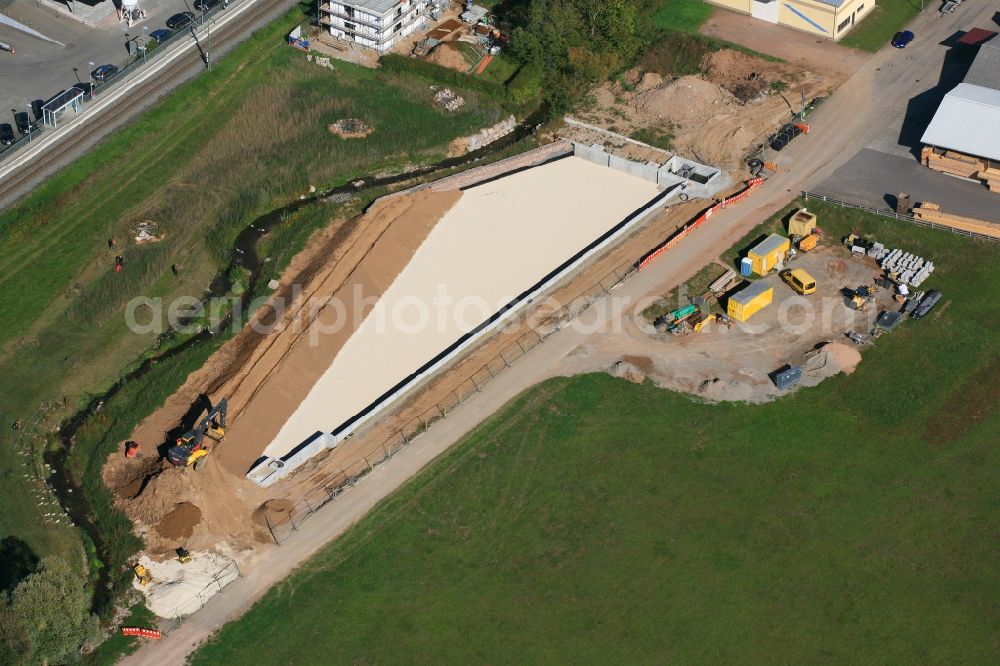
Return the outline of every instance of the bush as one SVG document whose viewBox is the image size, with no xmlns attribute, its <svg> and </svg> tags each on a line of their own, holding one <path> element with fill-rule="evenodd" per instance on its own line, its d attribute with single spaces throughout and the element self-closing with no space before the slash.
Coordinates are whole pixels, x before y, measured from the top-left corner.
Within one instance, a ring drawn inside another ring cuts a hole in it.
<svg viewBox="0 0 1000 666">
<path fill-rule="evenodd" d="M 507 85 L 507 94 L 511 101 L 520 105 L 540 96 L 542 89 L 542 70 L 537 64 L 529 64 L 520 68 L 516 74 Z"/>
<path fill-rule="evenodd" d="M 664 76 L 680 76 L 701 73 L 702 63 L 706 55 L 716 49 L 717 45 L 710 39 L 700 35 L 671 30 L 663 31 L 661 38 L 640 58 L 640 64 L 643 70 L 658 73 Z"/>
</svg>

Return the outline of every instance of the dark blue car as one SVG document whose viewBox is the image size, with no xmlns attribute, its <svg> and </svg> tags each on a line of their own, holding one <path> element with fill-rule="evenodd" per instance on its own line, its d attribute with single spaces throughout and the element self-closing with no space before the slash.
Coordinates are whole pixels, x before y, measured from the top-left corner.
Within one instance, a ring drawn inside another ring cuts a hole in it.
<svg viewBox="0 0 1000 666">
<path fill-rule="evenodd" d="M 174 32 L 168 29 L 159 29 L 150 33 L 149 36 L 150 38 L 159 44 L 165 42 Z"/>
<path fill-rule="evenodd" d="M 892 46 L 899 49 L 905 48 L 915 37 L 914 32 L 907 30 L 896 33 L 891 42 Z"/>
</svg>

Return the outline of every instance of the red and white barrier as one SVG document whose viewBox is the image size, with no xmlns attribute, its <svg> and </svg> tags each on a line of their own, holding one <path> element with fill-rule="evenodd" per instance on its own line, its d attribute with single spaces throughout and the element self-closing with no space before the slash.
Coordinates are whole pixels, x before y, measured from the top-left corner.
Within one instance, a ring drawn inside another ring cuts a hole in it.
<svg viewBox="0 0 1000 666">
<path fill-rule="evenodd" d="M 747 181 L 747 187 L 742 191 L 716 204 L 705 211 L 696 219 L 686 224 L 661 245 L 648 253 L 640 261 L 638 267 L 641 271 L 654 260 L 676 245 L 693 230 L 706 221 L 716 210 L 725 208 L 746 199 L 754 189 L 765 181 L 761 176 Z"/>
<path fill-rule="evenodd" d="M 150 629 L 135 627 L 121 627 L 122 634 L 126 636 L 136 636 L 158 640 L 162 638 L 162 632 L 156 629 Z"/>
</svg>

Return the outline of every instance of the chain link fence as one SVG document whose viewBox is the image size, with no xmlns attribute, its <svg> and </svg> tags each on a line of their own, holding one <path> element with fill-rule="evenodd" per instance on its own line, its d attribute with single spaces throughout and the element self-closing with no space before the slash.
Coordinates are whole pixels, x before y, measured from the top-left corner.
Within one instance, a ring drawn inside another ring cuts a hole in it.
<svg viewBox="0 0 1000 666">
<path fill-rule="evenodd" d="M 171 619 L 167 620 L 165 625 L 160 627 L 160 631 L 165 635 L 176 629 L 190 616 L 202 608 L 213 597 L 218 594 L 227 586 L 241 577 L 242 573 L 236 561 L 230 558 L 225 558 L 225 563 L 211 575 L 211 580 L 200 589 L 196 591 L 185 601 L 178 605 L 168 614 Z M 170 584 L 170 580 L 163 583 Z"/>
<path fill-rule="evenodd" d="M 216 15 L 228 7 L 228 2 L 197 13 L 191 23 L 179 29 L 161 41 L 150 39 L 146 50 L 137 50 L 136 55 L 131 55 L 118 65 L 119 69 L 116 73 L 93 85 L 90 94 L 85 94 L 82 98 L 85 112 L 87 107 L 97 97 L 110 91 L 130 75 L 156 60 L 161 55 L 169 50 L 170 45 L 180 43 L 183 39 L 194 36 L 196 41 L 195 31 L 207 25 L 210 31 Z M 0 150 L 0 163 L 14 156 L 15 153 L 41 138 L 44 132 L 50 128 L 43 123 L 40 117 L 31 122 L 31 131 L 12 144 Z M 210 58 L 210 44 L 203 49 L 206 58 Z"/>
<path fill-rule="evenodd" d="M 267 525 L 274 542 L 280 545 L 293 535 L 312 514 L 345 492 L 379 465 L 389 460 L 435 424 L 483 389 L 490 382 L 533 349 L 578 317 L 637 271 L 635 264 L 629 262 L 620 265 L 590 287 L 581 291 L 565 305 L 542 318 L 539 323 L 517 337 L 486 362 L 475 367 L 457 387 L 453 389 L 441 400 L 425 409 L 371 449 L 326 475 L 280 519 L 274 521 L 265 514 Z"/>
<path fill-rule="evenodd" d="M 996 241 L 997 239 L 987 235 L 915 218 L 911 216 L 899 214 L 894 211 L 884 210 L 863 205 L 847 202 L 830 197 L 806 191 L 800 192 L 805 200 L 814 199 L 845 208 L 858 210 L 884 217 L 907 222 L 919 226 L 947 231 L 960 235 L 987 240 Z"/>
</svg>

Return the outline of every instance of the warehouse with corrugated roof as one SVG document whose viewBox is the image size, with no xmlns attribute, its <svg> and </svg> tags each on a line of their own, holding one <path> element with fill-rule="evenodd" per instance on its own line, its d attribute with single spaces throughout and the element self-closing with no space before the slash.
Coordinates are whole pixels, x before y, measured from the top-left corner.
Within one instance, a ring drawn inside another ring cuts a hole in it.
<svg viewBox="0 0 1000 666">
<path fill-rule="evenodd" d="M 921 139 L 922 144 L 921 161 L 930 168 L 952 175 L 980 180 L 992 191 L 1000 192 L 1000 45 L 994 41 L 981 45 L 964 80 L 946 94 Z"/>
</svg>

